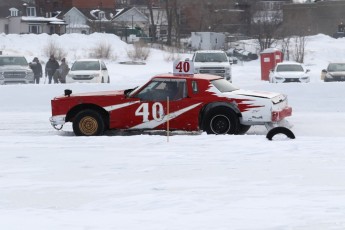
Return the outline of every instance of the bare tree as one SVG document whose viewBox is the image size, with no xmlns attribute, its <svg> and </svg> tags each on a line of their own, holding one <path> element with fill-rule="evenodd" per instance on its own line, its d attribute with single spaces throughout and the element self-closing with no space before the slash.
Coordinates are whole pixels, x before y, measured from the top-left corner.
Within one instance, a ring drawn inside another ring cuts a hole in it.
<svg viewBox="0 0 345 230">
<path fill-rule="evenodd" d="M 156 28 L 157 28 L 154 20 L 153 9 L 152 10 L 153 4 L 153 0 L 146 0 L 147 6 L 149 11 L 149 15 L 151 24 L 150 29 L 151 34 L 150 36 L 152 37 L 152 41 L 155 42 L 156 38 L 156 31 L 157 33 Z"/>
<path fill-rule="evenodd" d="M 276 37 L 279 29 L 282 23 L 282 12 L 279 10 L 267 10 L 264 6 L 260 5 L 253 6 L 251 32 L 253 36 L 257 38 L 261 51 L 272 46 L 276 41 Z"/>
<path fill-rule="evenodd" d="M 294 60 L 297 62 L 302 63 L 304 62 L 305 50 L 306 45 L 307 41 L 306 37 L 305 35 L 301 35 L 299 36 L 295 36 L 294 39 L 294 55 Z"/>
<path fill-rule="evenodd" d="M 171 45 L 172 43 L 172 38 L 171 40 L 172 35 L 173 21 L 173 6 L 175 1 L 176 3 L 176 0 L 165 0 L 165 6 L 167 18 L 168 25 L 167 32 L 167 45 Z"/>
<path fill-rule="evenodd" d="M 284 59 L 286 60 L 290 60 L 290 53 L 291 37 L 289 36 L 282 38 L 281 43 L 281 51 L 282 51 L 284 55 Z"/>
</svg>

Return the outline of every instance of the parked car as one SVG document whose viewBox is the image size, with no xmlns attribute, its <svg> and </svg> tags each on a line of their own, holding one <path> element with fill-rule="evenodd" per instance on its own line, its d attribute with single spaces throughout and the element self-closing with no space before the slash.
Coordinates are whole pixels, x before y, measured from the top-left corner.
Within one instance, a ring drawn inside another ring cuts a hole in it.
<svg viewBox="0 0 345 230">
<path fill-rule="evenodd" d="M 201 51 L 197 51 L 193 54 L 192 61 L 194 63 L 194 67 L 195 73 L 206 74 L 211 74 L 215 75 L 220 76 L 229 81 L 230 82 L 232 82 L 231 69 L 231 62 L 224 51 L 216 50 L 199 50 Z"/>
<path fill-rule="evenodd" d="M 308 73 L 311 71 L 309 69 L 305 69 L 303 65 L 301 63 L 293 62 L 281 62 L 276 65 L 274 69 L 270 71 L 269 78 L 269 82 L 272 83 L 278 83 L 297 82 L 301 82 L 305 83 L 310 82 L 310 77 Z"/>
<path fill-rule="evenodd" d="M 110 83 L 110 80 L 107 68 L 105 64 L 102 60 L 98 59 L 81 59 L 74 62 L 66 78 L 66 83 L 73 83 L 77 82 L 82 83 Z"/>
<path fill-rule="evenodd" d="M 0 55 L 0 83 L 1 85 L 6 84 L 29 84 L 34 83 L 34 75 L 25 57 L 21 56 L 12 56 Z"/>
<path fill-rule="evenodd" d="M 203 74 L 185 75 L 161 74 L 152 78 L 143 86 L 125 90 L 91 93 L 75 94 L 70 90 L 65 90 L 65 95 L 56 97 L 51 101 L 52 111 L 50 122 L 54 128 L 59 129 L 67 122 L 72 122 L 73 132 L 78 136 L 87 136 L 102 135 L 104 131 L 112 129 L 123 130 L 167 130 L 204 131 L 210 134 L 245 134 L 252 125 L 264 125 L 268 127 L 279 126 L 285 118 L 292 115 L 292 108 L 288 106 L 287 96 L 279 93 L 243 90 L 236 87 L 222 77 L 213 75 Z M 178 64 L 177 68 L 189 70 L 189 65 Z"/>
<path fill-rule="evenodd" d="M 238 64 L 238 58 L 234 57 L 235 56 L 230 56 L 229 58 L 228 56 L 230 64 Z"/>
<path fill-rule="evenodd" d="M 326 70 L 322 70 L 323 74 L 324 72 L 324 78 L 322 79 L 326 82 L 337 81 L 345 81 L 345 63 L 338 62 L 336 63 L 329 63 L 329 64 Z"/>
</svg>

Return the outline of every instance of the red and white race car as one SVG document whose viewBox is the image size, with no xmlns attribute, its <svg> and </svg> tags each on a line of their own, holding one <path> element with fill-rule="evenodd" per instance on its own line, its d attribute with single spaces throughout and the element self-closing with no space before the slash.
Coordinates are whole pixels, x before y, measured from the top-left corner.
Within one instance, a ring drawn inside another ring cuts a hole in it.
<svg viewBox="0 0 345 230">
<path fill-rule="evenodd" d="M 63 125 L 67 122 L 72 122 L 75 135 L 82 136 L 102 135 L 104 131 L 112 129 L 125 130 L 166 130 L 205 131 L 209 134 L 243 134 L 247 132 L 251 125 L 265 125 L 270 127 L 275 126 L 286 117 L 292 115 L 292 109 L 288 105 L 287 96 L 279 93 L 252 91 L 238 89 L 226 80 L 219 76 L 199 74 L 188 75 L 161 74 L 152 78 L 144 85 L 133 89 L 117 91 L 101 92 L 85 94 L 74 94 L 69 90 L 65 90 L 65 95 L 54 98 L 51 102 L 52 110 L 51 124 L 56 128 Z"/>
</svg>

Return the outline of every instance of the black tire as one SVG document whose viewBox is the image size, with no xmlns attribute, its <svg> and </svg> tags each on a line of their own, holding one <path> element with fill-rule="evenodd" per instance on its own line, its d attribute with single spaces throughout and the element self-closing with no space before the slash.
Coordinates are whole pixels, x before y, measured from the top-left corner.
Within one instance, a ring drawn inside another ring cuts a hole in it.
<svg viewBox="0 0 345 230">
<path fill-rule="evenodd" d="M 102 76 L 101 83 L 104 83 L 104 78 Z"/>
<path fill-rule="evenodd" d="M 246 133 L 251 127 L 250 125 L 243 125 L 241 124 L 240 123 L 239 128 L 238 134 L 242 135 Z"/>
<path fill-rule="evenodd" d="M 209 134 L 214 134 L 218 135 L 225 134 L 238 134 L 239 128 L 239 121 L 237 116 L 234 111 L 228 108 L 222 108 L 220 109 L 214 109 L 216 110 L 210 112 L 207 117 L 205 121 L 206 121 L 205 126 L 205 131 Z"/>
<path fill-rule="evenodd" d="M 108 83 L 110 83 L 110 77 L 108 76 L 107 84 Z"/>
<path fill-rule="evenodd" d="M 101 115 L 97 112 L 93 110 L 90 110 L 86 109 L 88 110 L 83 110 L 78 113 L 75 117 L 73 121 L 73 130 L 76 136 L 95 136 L 102 135 L 105 129 L 104 121 Z"/>
<path fill-rule="evenodd" d="M 291 139 L 295 139 L 295 136 L 293 132 L 289 129 L 285 127 L 276 127 L 269 130 L 269 131 L 266 136 L 266 137 L 268 140 L 272 140 L 273 137 L 278 134 L 284 134 Z"/>
</svg>

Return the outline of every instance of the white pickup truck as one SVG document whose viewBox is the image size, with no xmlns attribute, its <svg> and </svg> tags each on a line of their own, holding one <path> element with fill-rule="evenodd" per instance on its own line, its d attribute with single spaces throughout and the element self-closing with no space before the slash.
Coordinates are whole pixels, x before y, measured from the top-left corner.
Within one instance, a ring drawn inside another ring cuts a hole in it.
<svg viewBox="0 0 345 230">
<path fill-rule="evenodd" d="M 216 50 L 204 50 L 200 51 L 196 51 L 193 56 L 192 59 L 193 64 L 194 62 L 194 69 L 195 73 L 206 74 L 210 74 L 220 76 L 229 81 L 230 82 L 232 82 L 231 69 L 231 62 L 224 51 Z"/>
</svg>

